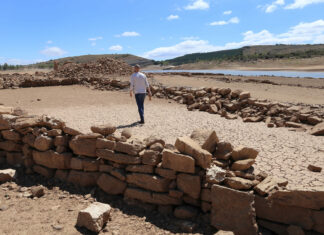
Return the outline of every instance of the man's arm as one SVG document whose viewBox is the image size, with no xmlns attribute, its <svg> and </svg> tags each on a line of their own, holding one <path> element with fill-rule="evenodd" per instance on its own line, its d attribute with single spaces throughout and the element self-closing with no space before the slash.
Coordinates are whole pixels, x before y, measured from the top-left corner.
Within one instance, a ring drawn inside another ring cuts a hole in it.
<svg viewBox="0 0 324 235">
<path fill-rule="evenodd" d="M 131 75 L 130 82 L 130 97 L 132 97 L 133 90 L 134 88 L 133 78 Z"/>
<path fill-rule="evenodd" d="M 151 100 L 152 94 L 151 93 L 150 86 L 147 79 L 146 75 L 144 75 L 145 77 L 145 81 L 146 87 L 148 92 L 149 100 Z"/>
</svg>

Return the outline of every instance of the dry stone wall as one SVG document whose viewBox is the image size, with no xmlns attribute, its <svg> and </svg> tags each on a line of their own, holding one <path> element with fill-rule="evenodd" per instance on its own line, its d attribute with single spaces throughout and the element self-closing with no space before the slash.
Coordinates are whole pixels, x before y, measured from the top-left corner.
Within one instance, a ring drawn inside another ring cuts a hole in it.
<svg viewBox="0 0 324 235">
<path fill-rule="evenodd" d="M 300 189 L 289 191 L 284 188 L 288 182 L 282 179 L 270 176 L 263 172 L 255 174 L 253 170 L 253 164 L 258 154 L 257 150 L 244 146 L 233 146 L 229 143 L 219 140 L 215 131 L 205 130 L 195 130 L 190 137 L 181 137 L 177 139 L 174 145 L 165 144 L 163 140 L 152 136 L 142 140 L 132 137 L 126 131 L 121 135 L 116 133 L 116 127 L 111 125 L 95 126 L 91 128 L 92 133 L 84 134 L 66 126 L 63 121 L 46 116 L 30 116 L 16 114 L 13 108 L 8 107 L 0 113 L 0 166 L 10 165 L 24 168 L 26 174 L 39 174 L 48 178 L 54 177 L 64 182 L 68 182 L 84 187 L 98 187 L 107 194 L 120 195 L 126 200 L 139 202 L 154 205 L 161 211 L 167 211 L 177 218 L 188 220 L 194 220 L 200 216 L 210 217 L 210 224 L 219 229 L 234 231 L 237 234 L 257 234 L 259 227 L 264 227 L 272 231 L 284 231 L 285 233 L 296 228 L 302 231 L 315 231 L 324 234 L 324 188 Z"/>
</svg>

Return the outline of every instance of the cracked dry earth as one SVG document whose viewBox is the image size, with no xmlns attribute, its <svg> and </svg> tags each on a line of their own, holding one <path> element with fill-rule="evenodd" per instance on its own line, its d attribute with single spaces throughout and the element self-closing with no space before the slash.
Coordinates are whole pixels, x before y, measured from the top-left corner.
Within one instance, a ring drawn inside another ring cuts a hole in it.
<svg viewBox="0 0 324 235">
<path fill-rule="evenodd" d="M 0 91 L 1 102 L 7 105 L 18 106 L 34 114 L 47 114 L 65 120 L 67 125 L 85 132 L 90 132 L 90 126 L 96 124 L 111 123 L 119 127 L 119 131 L 129 126 L 135 136 L 146 137 L 150 135 L 155 135 L 164 139 L 169 143 L 174 144 L 176 138 L 185 135 L 190 135 L 194 129 L 201 128 L 214 129 L 221 140 L 232 142 L 233 146 L 242 145 L 252 147 L 260 151 L 255 166 L 256 171 L 261 170 L 265 171 L 269 174 L 285 178 L 289 181 L 288 188 L 324 186 L 324 172 L 318 173 L 312 172 L 307 169 L 309 163 L 324 168 L 324 137 L 315 137 L 303 132 L 293 132 L 286 128 L 267 128 L 264 123 L 244 123 L 240 120 L 228 120 L 217 115 L 196 111 L 192 112 L 188 111 L 185 105 L 177 104 L 167 100 L 154 99 L 150 102 L 145 100 L 145 115 L 146 121 L 145 125 L 139 125 L 133 124 L 139 119 L 134 98 L 130 98 L 128 92 L 114 92 L 93 90 L 78 86 L 70 86 L 66 87 L 27 88 L 14 90 L 4 90 Z"/>
</svg>

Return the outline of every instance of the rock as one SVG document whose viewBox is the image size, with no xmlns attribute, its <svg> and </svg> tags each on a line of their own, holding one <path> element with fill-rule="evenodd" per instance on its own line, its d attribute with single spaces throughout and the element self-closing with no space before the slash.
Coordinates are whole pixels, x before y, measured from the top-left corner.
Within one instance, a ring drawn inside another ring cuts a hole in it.
<svg viewBox="0 0 324 235">
<path fill-rule="evenodd" d="M 214 151 L 214 156 L 216 159 L 227 160 L 231 157 L 231 153 L 233 150 L 233 149 L 232 145 L 228 142 L 219 142 L 217 145 L 215 153 Z"/>
<path fill-rule="evenodd" d="M 1 183 L 9 181 L 14 180 L 14 179 L 16 175 L 16 170 L 12 169 L 7 169 L 3 170 L 0 170 L 0 181 Z"/>
<path fill-rule="evenodd" d="M 322 122 L 323 120 L 320 118 L 316 116 L 308 116 L 307 118 L 307 122 L 312 125 L 316 125 Z"/>
<path fill-rule="evenodd" d="M 98 138 L 96 141 L 96 148 L 99 149 L 105 149 L 114 150 L 116 147 L 116 143 L 117 142 L 106 139 L 102 138 Z"/>
<path fill-rule="evenodd" d="M 251 189 L 254 185 L 253 181 L 245 179 L 238 177 L 233 177 L 229 178 L 226 178 L 225 183 L 227 186 L 233 189 L 240 190 L 247 190 Z"/>
<path fill-rule="evenodd" d="M 83 134 L 79 131 L 69 127 L 65 126 L 63 128 L 63 132 L 70 135 L 75 136 Z"/>
<path fill-rule="evenodd" d="M 63 225 L 59 225 L 55 224 L 57 225 L 52 225 L 52 228 L 57 231 L 59 231 L 63 230 L 64 226 Z"/>
<path fill-rule="evenodd" d="M 253 159 L 245 159 L 247 160 L 243 160 L 235 161 L 231 166 L 231 170 L 235 171 L 237 170 L 241 171 L 249 169 L 254 163 L 256 161 Z"/>
<path fill-rule="evenodd" d="M 105 159 L 119 164 L 136 165 L 141 163 L 141 158 L 139 157 L 122 154 L 114 153 L 114 151 L 106 149 L 97 149 L 96 154 L 97 152 L 97 156 L 103 159 Z"/>
<path fill-rule="evenodd" d="M 34 147 L 34 143 L 36 138 L 33 134 L 29 133 L 25 135 L 25 137 L 24 135 L 22 139 L 23 143 L 27 144 L 32 147 Z"/>
<path fill-rule="evenodd" d="M 197 224 L 191 221 L 181 220 L 182 221 L 178 221 L 177 223 L 181 230 L 182 230 L 187 233 L 193 233 L 194 231 L 198 226 Z"/>
<path fill-rule="evenodd" d="M 176 218 L 183 219 L 193 219 L 198 215 L 198 211 L 197 208 L 190 206 L 183 205 L 185 206 L 180 206 L 176 207 L 174 211 L 174 215 Z"/>
<path fill-rule="evenodd" d="M 219 141 L 219 140 L 215 131 L 209 130 L 204 130 L 198 129 L 193 131 L 190 137 L 195 141 L 204 149 L 211 153 L 213 153 L 215 150 L 216 146 Z"/>
<path fill-rule="evenodd" d="M 188 173 L 194 173 L 195 171 L 195 161 L 192 157 L 185 155 L 176 153 L 170 150 L 166 149 L 165 149 L 162 154 L 162 167 L 171 169 L 176 171 Z"/>
<path fill-rule="evenodd" d="M 257 157 L 258 153 L 258 151 L 252 148 L 240 146 L 233 150 L 231 155 L 233 160 L 235 161 L 249 159 L 255 159 Z"/>
<path fill-rule="evenodd" d="M 78 185 L 84 187 L 88 187 L 97 185 L 97 180 L 99 176 L 99 173 L 95 172 L 85 172 L 81 171 L 71 170 L 68 176 L 67 181 L 76 185 Z"/>
<path fill-rule="evenodd" d="M 169 179 L 161 178 L 163 177 L 153 175 L 136 173 L 131 173 L 133 174 L 127 174 L 127 180 L 126 178 L 127 183 L 135 185 L 141 188 L 157 192 L 168 192 L 169 190 L 169 186 L 171 181 Z"/>
<path fill-rule="evenodd" d="M 31 188 L 31 193 L 33 197 L 39 197 L 37 198 L 44 196 L 45 194 L 45 188 L 42 186 L 35 186 Z"/>
<path fill-rule="evenodd" d="M 302 124 L 294 122 L 286 122 L 285 125 L 286 127 L 297 128 L 301 128 L 304 126 Z"/>
<path fill-rule="evenodd" d="M 209 112 L 213 114 L 216 114 L 218 111 L 218 109 L 216 105 L 215 104 L 211 104 L 209 107 L 210 112 L 209 110 Z"/>
<path fill-rule="evenodd" d="M 66 153 L 60 154 L 51 150 L 45 152 L 41 152 L 34 150 L 33 153 L 33 159 L 36 164 L 44 166 L 49 168 L 60 169 L 70 169 L 71 164 L 72 154 L 70 153 Z"/>
<path fill-rule="evenodd" d="M 19 133 L 14 130 L 5 130 L 1 131 L 1 133 L 4 139 L 9 140 L 15 141 L 19 141 L 21 138 Z"/>
<path fill-rule="evenodd" d="M 211 166 L 211 167 L 207 169 L 206 174 L 206 181 L 210 183 L 217 184 L 219 184 L 225 180 L 226 175 L 226 171 L 219 167 L 214 165 Z"/>
<path fill-rule="evenodd" d="M 201 200 L 209 202 L 211 202 L 211 191 L 210 189 L 202 188 L 201 191 L 201 197 L 200 195 Z"/>
<path fill-rule="evenodd" d="M 79 211 L 76 226 L 80 227 L 84 227 L 91 231 L 96 232 L 94 233 L 99 233 L 107 222 L 108 222 L 109 216 L 110 218 L 111 209 L 110 205 L 102 203 L 96 202 L 95 202 L 86 208 L 86 209 Z"/>
<path fill-rule="evenodd" d="M 118 152 L 126 153 L 130 155 L 136 155 L 145 148 L 145 146 L 141 141 L 135 140 L 133 140 L 129 142 L 117 142 L 116 146 L 115 151 L 120 151 Z"/>
<path fill-rule="evenodd" d="M 123 194 L 125 190 L 127 185 L 125 182 L 118 179 L 114 177 L 107 174 L 101 174 L 97 181 L 98 186 L 104 191 L 109 194 L 115 195 L 122 194 Z"/>
<path fill-rule="evenodd" d="M 318 124 L 311 129 L 310 133 L 311 135 L 320 136 L 324 136 L 324 122 L 322 122 Z"/>
<path fill-rule="evenodd" d="M 245 92 L 240 93 L 239 98 L 240 100 L 247 99 L 251 97 L 250 92 L 245 91 Z"/>
<path fill-rule="evenodd" d="M 243 122 L 259 122 L 263 120 L 263 117 L 261 116 L 258 116 L 254 117 L 247 117 L 243 118 Z"/>
<path fill-rule="evenodd" d="M 196 175 L 192 175 L 180 173 L 180 174 L 177 175 L 177 187 L 186 194 L 190 196 L 195 199 L 197 199 L 200 197 L 201 185 L 200 177 Z"/>
<path fill-rule="evenodd" d="M 12 114 L 14 112 L 14 108 L 12 107 L 0 105 L 0 115 L 3 114 Z"/>
<path fill-rule="evenodd" d="M 218 232 L 213 235 L 235 235 L 233 232 L 229 231 L 219 230 Z"/>
<path fill-rule="evenodd" d="M 22 165 L 24 162 L 24 157 L 22 153 L 18 152 L 7 152 L 6 155 L 6 160 L 9 165 L 18 166 Z"/>
<path fill-rule="evenodd" d="M 112 134 L 116 131 L 116 127 L 114 125 L 110 124 L 104 124 L 106 125 L 92 126 L 91 129 L 92 132 L 101 134 L 105 136 Z"/>
<path fill-rule="evenodd" d="M 201 148 L 198 143 L 193 140 L 189 137 L 181 137 L 176 140 L 175 147 L 182 153 L 188 154 L 189 155 L 196 159 L 196 164 L 200 166 L 205 169 L 209 167 L 211 163 L 212 154 L 208 152 L 208 151 Z"/>
<path fill-rule="evenodd" d="M 322 171 L 322 167 L 316 166 L 310 164 L 309 166 L 308 164 L 308 170 L 312 171 L 313 172 L 321 172 Z"/>
<path fill-rule="evenodd" d="M 176 172 L 174 170 L 162 168 L 161 167 L 157 167 L 156 169 L 155 167 L 155 173 L 165 178 L 170 179 L 176 179 Z"/>
<path fill-rule="evenodd" d="M 78 155 L 82 155 L 92 157 L 96 157 L 96 139 L 90 138 L 88 139 L 82 138 L 82 135 L 78 135 L 76 136 L 70 140 L 69 145 L 69 146 L 73 151 L 74 154 Z"/>
<path fill-rule="evenodd" d="M 231 89 L 229 88 L 223 88 L 219 89 L 218 93 L 223 96 L 225 96 L 231 93 Z"/>
<path fill-rule="evenodd" d="M 260 183 L 256 186 L 255 185 L 254 189 L 259 195 L 263 196 L 265 195 L 269 195 L 280 189 L 280 187 L 283 187 L 287 185 L 288 183 L 288 181 L 284 179 L 279 178 L 274 176 L 268 176 Z"/>
<path fill-rule="evenodd" d="M 47 178 L 52 178 L 54 176 L 55 172 L 55 171 L 56 170 L 52 169 L 38 165 L 34 165 L 33 167 L 33 171 L 34 171 L 39 174 L 42 175 Z"/>
<path fill-rule="evenodd" d="M 154 143 L 156 144 L 152 144 L 150 147 L 150 151 L 151 150 L 159 152 L 162 152 L 164 148 L 164 146 L 160 143 Z"/>
<path fill-rule="evenodd" d="M 58 170 L 55 172 L 55 176 L 53 176 L 63 182 L 67 181 L 68 176 L 69 172 L 68 170 Z"/>
<path fill-rule="evenodd" d="M 155 166 L 161 162 L 161 159 L 162 157 L 159 152 L 152 150 L 144 150 L 138 155 L 141 157 L 142 161 L 143 164 L 148 165 Z"/>
<path fill-rule="evenodd" d="M 302 228 L 298 227 L 300 226 L 290 225 L 287 229 L 288 235 L 305 235 L 305 233 Z"/>
<path fill-rule="evenodd" d="M 69 141 L 69 137 L 66 135 L 62 136 L 56 136 L 54 140 L 54 145 L 57 146 L 68 146 Z M 29 144 L 28 142 L 27 144 Z M 33 146 L 32 144 L 31 146 Z"/>
<path fill-rule="evenodd" d="M 211 225 L 218 229 L 222 229 L 232 231 L 236 234 L 258 234 L 258 227 L 256 221 L 256 215 L 254 207 L 254 195 L 250 193 L 235 190 L 231 189 L 221 186 L 217 185 L 212 185 L 212 206 L 211 221 Z"/>
<path fill-rule="evenodd" d="M 12 141 L 3 141 L 1 142 L 0 143 L 0 149 L 4 150 L 8 152 L 20 152 L 22 149 L 22 145 Z"/>
<path fill-rule="evenodd" d="M 150 147 L 152 145 L 156 143 L 160 143 L 164 148 L 165 145 L 165 141 L 154 136 L 151 136 L 145 139 L 144 140 L 144 145 L 145 143 L 146 147 Z"/>
<path fill-rule="evenodd" d="M 149 165 L 130 165 L 126 167 L 126 171 L 141 173 L 153 173 L 154 171 L 153 166 Z"/>
<path fill-rule="evenodd" d="M 123 130 L 121 134 L 123 136 L 127 138 L 127 139 L 131 137 L 132 135 L 131 129 L 129 128 L 127 128 Z"/>
</svg>

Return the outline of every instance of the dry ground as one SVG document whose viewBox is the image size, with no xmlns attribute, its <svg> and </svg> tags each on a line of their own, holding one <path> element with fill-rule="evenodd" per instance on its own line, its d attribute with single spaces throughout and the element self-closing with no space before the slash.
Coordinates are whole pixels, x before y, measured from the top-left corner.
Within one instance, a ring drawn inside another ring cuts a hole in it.
<svg viewBox="0 0 324 235">
<path fill-rule="evenodd" d="M 145 112 L 146 122 L 144 126 L 135 124 L 139 119 L 134 99 L 130 98 L 127 92 L 113 92 L 93 90 L 79 86 L 28 88 L 13 90 L 0 90 L 1 102 L 6 105 L 19 106 L 34 114 L 47 114 L 65 120 L 69 126 L 79 129 L 84 132 L 90 132 L 90 125 L 110 123 L 118 126 L 119 131 L 130 126 L 133 134 L 142 138 L 152 135 L 158 136 L 173 144 L 178 136 L 189 135 L 194 129 L 201 128 L 215 129 L 221 140 L 230 142 L 235 146 L 242 145 L 256 148 L 261 151 L 255 165 L 256 170 L 263 170 L 271 174 L 289 179 L 289 187 L 301 185 L 306 187 L 319 186 L 324 186 L 324 173 L 315 173 L 307 170 L 308 163 L 324 167 L 324 137 L 315 137 L 303 132 L 293 132 L 286 128 L 268 129 L 264 123 L 244 123 L 240 120 L 228 120 L 216 115 L 197 111 L 191 112 L 187 111 L 186 106 L 171 102 L 167 100 L 155 99 L 150 102 L 146 100 Z"/>
</svg>

